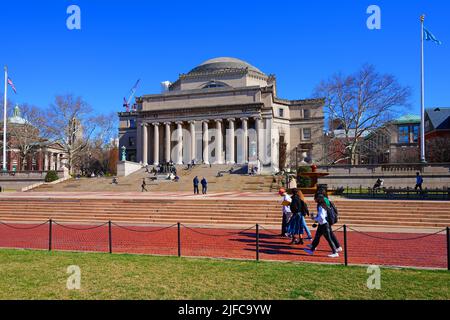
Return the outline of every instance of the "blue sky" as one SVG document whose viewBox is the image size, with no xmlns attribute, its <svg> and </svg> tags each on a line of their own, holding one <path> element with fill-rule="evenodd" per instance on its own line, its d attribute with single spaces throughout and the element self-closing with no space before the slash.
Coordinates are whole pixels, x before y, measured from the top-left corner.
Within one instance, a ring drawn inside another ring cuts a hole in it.
<svg viewBox="0 0 450 320">
<path fill-rule="evenodd" d="M 450 3 L 446 0 L 397 0 L 393 1 L 375 0 L 305 1 L 301 0 L 283 1 L 230 0 L 224 1 L 151 1 L 51 0 L 30 1 L 2 1 L 0 8 L 0 65 L 7 65 L 19 94 L 14 96 L 10 89 L 9 97 L 15 101 L 45 107 L 52 102 L 56 94 L 72 93 L 83 97 L 99 114 L 122 110 L 122 100 L 139 77 L 142 82 L 137 94 L 159 93 L 161 80 L 175 81 L 180 73 L 185 73 L 205 60 L 220 56 L 230 56 L 246 60 L 266 73 L 276 74 L 278 82 L 278 95 L 283 98 L 298 99 L 310 97 L 316 85 L 335 72 L 351 73 L 365 63 L 373 63 L 379 71 L 395 74 L 400 82 L 413 88 L 412 105 L 405 113 L 420 113 L 420 32 L 419 15 L 427 13 L 426 26 L 444 43 L 440 46 L 426 42 L 426 106 L 450 106 Z M 372 4 L 380 5 L 382 24 L 381 30 L 368 30 L 366 8 Z M 67 7 L 76 3 L 81 9 L 81 30 L 66 29 Z M 3 94 L 3 77 L 0 88 Z"/>
</svg>

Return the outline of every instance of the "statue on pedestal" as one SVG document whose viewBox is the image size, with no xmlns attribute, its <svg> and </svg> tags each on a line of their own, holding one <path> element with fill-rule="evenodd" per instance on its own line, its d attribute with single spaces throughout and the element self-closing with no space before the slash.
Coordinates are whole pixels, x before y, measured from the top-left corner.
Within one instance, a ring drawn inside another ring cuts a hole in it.
<svg viewBox="0 0 450 320">
<path fill-rule="evenodd" d="M 122 147 L 121 161 L 126 161 L 126 148 L 127 147 L 123 146 Z"/>
</svg>

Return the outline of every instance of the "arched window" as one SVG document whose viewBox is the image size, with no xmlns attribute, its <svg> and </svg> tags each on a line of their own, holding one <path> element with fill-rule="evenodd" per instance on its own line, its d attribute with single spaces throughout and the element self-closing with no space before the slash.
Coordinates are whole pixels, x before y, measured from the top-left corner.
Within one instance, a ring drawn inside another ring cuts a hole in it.
<svg viewBox="0 0 450 320">
<path fill-rule="evenodd" d="M 203 89 L 210 88 L 229 87 L 228 85 L 222 82 L 215 81 L 211 81 L 209 82 L 205 85 L 201 88 Z"/>
</svg>

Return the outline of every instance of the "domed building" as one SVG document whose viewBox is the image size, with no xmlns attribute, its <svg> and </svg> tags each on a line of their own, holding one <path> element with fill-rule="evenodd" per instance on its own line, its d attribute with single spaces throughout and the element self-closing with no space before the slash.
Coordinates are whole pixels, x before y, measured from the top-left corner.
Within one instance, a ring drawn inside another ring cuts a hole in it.
<svg viewBox="0 0 450 320">
<path fill-rule="evenodd" d="M 13 110 L 12 116 L 7 119 L 7 144 L 6 157 L 7 170 L 12 173 L 17 174 L 24 171 L 27 175 L 31 172 L 37 172 L 42 175 L 49 170 L 63 171 L 67 157 L 63 148 L 59 143 L 51 142 L 39 136 L 39 129 L 34 126 L 26 119 L 22 117 L 20 108 L 17 104 Z M 3 141 L 3 122 L 1 122 L 0 131 L 0 141 Z M 2 155 L 0 152 L 0 163 L 3 163 Z"/>
<path fill-rule="evenodd" d="M 127 160 L 147 164 L 158 164 L 172 161 L 177 164 L 199 163 L 212 164 L 249 164 L 267 173 L 277 172 L 282 168 L 290 166 L 303 160 L 318 162 L 322 157 L 322 148 L 320 144 L 324 122 L 323 109 L 324 101 L 320 99 L 287 100 L 277 97 L 276 76 L 266 74 L 256 67 L 246 62 L 235 58 L 222 57 L 207 60 L 179 77 L 175 82 L 162 82 L 162 93 L 144 95 L 136 98 L 137 107 L 135 111 L 119 113 L 120 123 L 119 134 L 120 148 L 126 147 Z"/>
</svg>

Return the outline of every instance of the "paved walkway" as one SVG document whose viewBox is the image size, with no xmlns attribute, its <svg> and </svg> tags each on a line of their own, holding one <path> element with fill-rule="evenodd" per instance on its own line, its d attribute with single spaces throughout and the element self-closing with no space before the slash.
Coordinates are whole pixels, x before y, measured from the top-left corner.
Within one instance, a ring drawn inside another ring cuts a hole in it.
<svg viewBox="0 0 450 320">
<path fill-rule="evenodd" d="M 223 192 L 195 195 L 190 192 L 119 192 L 40 192 L 24 193 L 22 192 L 9 192 L 5 193 L 0 193 L 0 198 L 19 198 L 40 199 L 45 198 L 96 199 L 177 199 L 181 198 L 186 199 L 221 199 L 246 200 L 251 199 L 272 200 L 276 201 L 279 200 L 279 196 L 274 193 L 234 192 Z"/>
<path fill-rule="evenodd" d="M 445 233 L 431 235 L 417 234 L 348 232 L 348 264 L 365 264 L 434 268 L 447 268 L 447 259 Z M 181 256 L 247 259 L 256 259 L 256 231 L 254 226 L 249 226 L 248 230 L 196 228 L 182 225 L 180 231 Z M 128 253 L 162 255 L 178 255 L 178 235 L 177 226 L 159 227 L 130 226 L 113 224 L 111 229 L 112 249 L 114 253 Z M 305 246 L 289 244 L 289 240 L 279 236 L 277 230 L 267 230 L 262 226 L 259 236 L 259 259 L 264 260 L 274 260 L 299 262 L 344 263 L 344 254 L 334 260 L 326 256 L 331 252 L 324 238 L 313 257 L 304 252 Z M 52 226 L 52 249 L 58 250 L 109 252 L 108 224 L 94 225 L 61 225 L 55 222 Z M 0 224 L 0 248 L 23 248 L 48 250 L 49 244 L 49 223 L 40 225 L 20 224 Z M 343 233 L 339 230 L 337 236 L 343 247 Z"/>
</svg>

